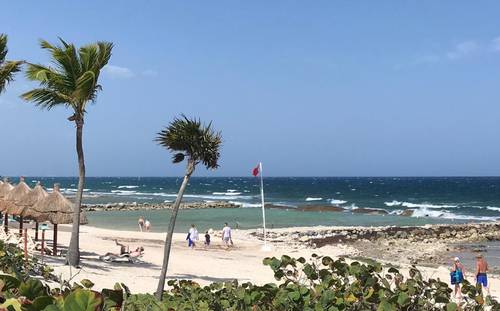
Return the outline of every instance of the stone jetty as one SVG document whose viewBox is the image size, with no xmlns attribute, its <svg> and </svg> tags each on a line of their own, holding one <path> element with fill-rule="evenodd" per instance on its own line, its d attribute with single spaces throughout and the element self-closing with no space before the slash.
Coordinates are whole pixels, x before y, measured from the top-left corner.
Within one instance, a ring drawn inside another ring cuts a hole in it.
<svg viewBox="0 0 500 311">
<path fill-rule="evenodd" d="M 114 203 L 100 204 L 82 205 L 82 208 L 86 211 L 125 211 L 146 210 L 150 210 L 171 209 L 174 203 L 139 203 L 133 202 L 131 203 Z M 180 209 L 201 209 L 224 208 L 238 208 L 242 206 L 240 205 L 225 201 L 216 201 L 212 202 L 185 202 L 180 204 Z"/>
</svg>

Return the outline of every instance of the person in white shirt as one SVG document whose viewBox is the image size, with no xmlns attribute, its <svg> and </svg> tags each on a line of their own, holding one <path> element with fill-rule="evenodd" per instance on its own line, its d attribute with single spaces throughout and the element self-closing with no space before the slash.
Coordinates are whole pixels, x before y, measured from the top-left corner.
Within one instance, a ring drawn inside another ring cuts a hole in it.
<svg viewBox="0 0 500 311">
<path fill-rule="evenodd" d="M 148 232 L 149 232 L 151 228 L 151 224 L 149 220 L 146 219 L 144 223 L 144 229 Z"/>
<path fill-rule="evenodd" d="M 228 225 L 226 222 L 222 230 L 222 239 L 227 247 L 229 248 L 229 246 L 233 244 L 232 239 L 231 233 L 231 229 Z"/>
<path fill-rule="evenodd" d="M 193 248 L 196 246 L 196 242 L 199 238 L 199 235 L 195 225 L 193 223 L 189 231 L 189 243 L 191 248 Z"/>
</svg>

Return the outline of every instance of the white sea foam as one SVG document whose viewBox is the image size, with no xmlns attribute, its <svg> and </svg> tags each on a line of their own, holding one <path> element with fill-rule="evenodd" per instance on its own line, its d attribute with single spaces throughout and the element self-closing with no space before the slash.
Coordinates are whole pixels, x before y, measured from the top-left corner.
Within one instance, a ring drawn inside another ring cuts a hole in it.
<svg viewBox="0 0 500 311">
<path fill-rule="evenodd" d="M 332 199 L 331 198 L 330 203 L 336 205 L 341 205 L 347 203 L 347 201 L 334 199 Z"/>
<path fill-rule="evenodd" d="M 63 193 L 75 193 L 79 190 L 75 188 L 60 188 L 60 191 Z M 91 189 L 86 189 L 86 188 L 82 190 L 85 192 L 89 192 L 90 190 Z M 47 190 L 53 190 L 53 188 L 47 188 Z"/>
<path fill-rule="evenodd" d="M 111 192 L 114 194 L 119 195 L 123 195 L 121 196 L 126 195 L 124 196 L 129 195 L 139 195 L 141 194 L 136 191 L 130 190 L 112 190 Z"/>
<path fill-rule="evenodd" d="M 383 203 L 387 206 L 391 207 L 396 206 L 401 206 L 402 204 L 402 202 L 394 200 L 390 202 L 387 202 Z"/>
<path fill-rule="evenodd" d="M 485 207 L 481 206 L 473 206 L 476 208 L 483 209 L 487 209 L 492 211 L 496 211 L 500 212 L 500 207 L 488 206 Z"/>
<path fill-rule="evenodd" d="M 385 202 L 385 205 L 391 207 L 397 206 L 401 206 L 409 208 L 427 208 L 436 209 L 451 208 L 455 208 L 459 205 L 441 204 L 419 203 L 421 204 L 415 203 L 405 202 L 395 201 L 396 200 L 389 202 Z"/>
<path fill-rule="evenodd" d="M 216 195 L 233 196 L 241 195 L 241 192 L 234 192 L 235 190 L 234 191 L 228 190 L 228 192 L 214 192 L 211 194 Z"/>
<path fill-rule="evenodd" d="M 420 208 L 413 211 L 412 217 L 424 217 L 441 218 L 445 219 L 466 220 L 476 220 L 485 221 L 496 220 L 498 217 L 477 216 L 467 215 L 456 214 L 446 210 L 438 211 L 426 208 L 425 206 Z"/>
<path fill-rule="evenodd" d="M 320 197 L 319 197 L 308 197 L 304 200 L 307 201 L 319 201 L 324 199 Z"/>
<path fill-rule="evenodd" d="M 244 208 L 260 207 L 263 205 L 259 203 L 258 203 L 238 202 L 240 201 L 230 201 L 228 202 L 239 206 L 240 206 Z"/>
<path fill-rule="evenodd" d="M 348 206 L 344 206 L 343 208 L 349 210 L 354 210 L 360 208 L 357 206 L 353 203 L 354 204 L 352 204 Z"/>
<path fill-rule="evenodd" d="M 116 187 L 119 189 L 130 189 L 139 188 L 139 186 L 129 185 L 123 185 L 121 186 Z"/>
</svg>

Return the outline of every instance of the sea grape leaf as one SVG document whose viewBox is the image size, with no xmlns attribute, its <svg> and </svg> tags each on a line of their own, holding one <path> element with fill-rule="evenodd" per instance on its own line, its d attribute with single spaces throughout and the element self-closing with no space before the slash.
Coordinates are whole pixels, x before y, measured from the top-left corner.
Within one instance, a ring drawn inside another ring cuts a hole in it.
<svg viewBox="0 0 500 311">
<path fill-rule="evenodd" d="M 103 302 L 103 300 L 100 294 L 96 292 L 86 289 L 77 289 L 66 297 L 64 301 L 64 311 L 94 311 L 99 309 Z"/>
</svg>

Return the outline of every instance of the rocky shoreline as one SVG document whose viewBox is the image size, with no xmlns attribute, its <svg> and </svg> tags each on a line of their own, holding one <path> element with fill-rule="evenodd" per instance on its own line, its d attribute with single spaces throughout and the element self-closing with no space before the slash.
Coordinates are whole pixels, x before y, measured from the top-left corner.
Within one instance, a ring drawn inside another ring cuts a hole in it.
<svg viewBox="0 0 500 311">
<path fill-rule="evenodd" d="M 86 211 L 92 212 L 95 211 L 126 211 L 149 210 L 172 209 L 173 203 L 139 203 L 134 202 L 130 203 L 118 203 L 96 204 L 92 204 L 82 205 L 82 208 Z M 180 209 L 201 209 L 224 208 L 239 208 L 242 206 L 230 202 L 222 201 L 216 201 L 212 202 L 185 202 L 180 204 Z"/>
<path fill-rule="evenodd" d="M 464 253 L 464 244 L 479 243 L 477 248 L 465 250 L 467 252 L 487 252 L 486 248 L 482 244 L 495 241 L 500 241 L 500 222 L 489 222 L 487 223 L 452 224 L 415 226 L 358 227 L 321 227 L 316 230 L 295 230 L 291 228 L 284 230 L 272 230 L 268 232 L 268 239 L 276 244 L 284 243 L 298 247 L 318 248 L 328 246 L 355 248 L 352 258 L 368 258 L 397 263 L 426 265 L 430 266 L 449 265 L 453 254 Z M 251 234 L 260 239 L 264 238 L 260 230 Z"/>
</svg>

